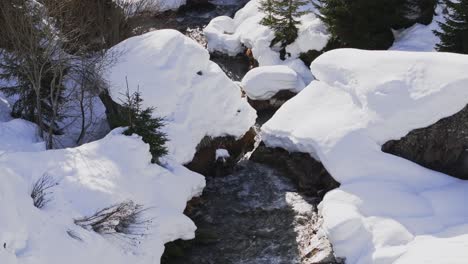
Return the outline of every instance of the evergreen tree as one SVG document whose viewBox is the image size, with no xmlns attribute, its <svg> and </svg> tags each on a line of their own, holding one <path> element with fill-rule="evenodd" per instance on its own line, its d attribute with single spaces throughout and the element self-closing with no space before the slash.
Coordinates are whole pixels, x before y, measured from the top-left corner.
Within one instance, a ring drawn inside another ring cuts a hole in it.
<svg viewBox="0 0 468 264">
<path fill-rule="evenodd" d="M 427 25 L 431 23 L 434 16 L 435 10 L 437 6 L 438 0 L 406 0 L 404 13 L 408 24 L 405 26 L 408 26 L 415 23 L 419 23 Z"/>
<path fill-rule="evenodd" d="M 285 50 L 286 46 L 294 42 L 298 36 L 298 30 L 297 25 L 301 23 L 297 19 L 306 13 L 299 9 L 307 3 L 307 1 L 301 0 L 263 0 L 260 4 L 260 9 L 267 15 L 262 19 L 261 24 L 270 27 L 275 33 L 275 37 L 270 45 L 273 46 L 279 43 L 281 48 L 281 56 L 283 60 L 285 57 Z"/>
<path fill-rule="evenodd" d="M 125 126 L 129 127 L 123 134 L 128 135 L 137 134 L 142 137 L 142 140 L 150 146 L 150 152 L 153 158 L 151 162 L 158 162 L 159 158 L 167 154 L 167 148 L 164 146 L 168 139 L 167 140 L 166 134 L 161 131 L 161 129 L 164 125 L 163 118 L 158 117 L 154 119 L 153 114 L 155 108 L 149 107 L 151 108 L 142 109 L 142 104 L 143 100 L 139 91 L 137 91 L 132 94 L 130 94 L 128 90 L 125 95 L 126 99 L 123 105 L 126 110 L 127 117 Z"/>
<path fill-rule="evenodd" d="M 441 30 L 433 32 L 441 39 L 440 43 L 436 46 L 437 50 L 445 52 L 454 52 L 459 53 L 468 54 L 468 0 L 464 0 L 454 1 L 446 0 L 445 2 L 447 9 L 448 13 L 445 17 L 446 21 L 442 23 L 439 23 Z"/>
<path fill-rule="evenodd" d="M 323 0 L 318 0 L 315 4 L 320 13 L 321 18 L 327 26 L 331 34 L 334 41 L 338 41 L 343 47 L 349 47 L 367 49 L 387 49 L 393 44 L 394 38 L 391 29 L 402 27 L 405 23 L 405 10 L 406 0 Z"/>
</svg>

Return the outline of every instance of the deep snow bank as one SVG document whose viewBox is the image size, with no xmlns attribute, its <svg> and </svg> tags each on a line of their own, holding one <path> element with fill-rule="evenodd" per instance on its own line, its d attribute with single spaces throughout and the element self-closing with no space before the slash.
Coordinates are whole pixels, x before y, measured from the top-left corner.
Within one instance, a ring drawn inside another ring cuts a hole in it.
<svg viewBox="0 0 468 264">
<path fill-rule="evenodd" d="M 269 122 L 262 127 L 264 142 L 270 146 L 278 146 L 293 151 L 307 152 L 321 161 L 334 178 L 341 182 L 342 186 L 326 195 L 320 207 L 325 220 L 324 224 L 338 256 L 347 258 L 348 263 L 465 263 L 468 258 L 468 215 L 465 202 L 468 198 L 468 183 L 424 168 L 401 158 L 381 152 L 380 147 L 387 140 L 400 138 L 413 129 L 427 126 L 464 108 L 468 102 L 468 79 L 466 72 L 468 65 L 468 56 L 444 53 L 422 53 L 354 50 L 344 49 L 326 53 L 312 63 L 311 68 L 318 81 L 314 81 L 298 95 L 284 105 Z"/>
<path fill-rule="evenodd" d="M 75 148 L 50 151 L 6 153 L 0 156 L 0 171 L 2 176 L 0 187 L 0 206 L 2 210 L 0 220 L 0 263 L 11 264 L 116 263 L 158 263 L 164 249 L 164 243 L 179 238 L 189 239 L 194 237 L 195 225 L 183 213 L 187 201 L 200 193 L 205 184 L 202 176 L 191 172 L 169 160 L 166 165 L 168 169 L 150 163 L 149 146 L 143 143 L 140 138 L 123 136 L 116 130 L 101 140 Z M 117 235 L 102 236 L 94 232 L 86 230 L 74 224 L 74 219 L 90 215 L 103 208 L 128 200 L 132 200 L 147 207 L 143 217 L 152 220 L 140 230 L 145 236 L 137 236 L 132 239 Z M 40 210 L 34 207 L 30 195 L 32 184 L 43 175 L 49 175 L 57 181 L 58 185 L 49 190 L 51 201 L 44 209 Z M 1 140 L 5 134 L 0 134 Z M 0 144 L 0 151 L 4 150 Z"/>
<path fill-rule="evenodd" d="M 168 144 L 169 152 L 178 162 L 183 163 L 190 162 L 195 153 L 195 149 L 205 135 L 214 137 L 229 135 L 241 137 L 254 125 L 256 117 L 255 111 L 241 95 L 239 87 L 227 77 L 217 64 L 209 60 L 209 53 L 196 42 L 174 30 L 160 30 L 131 38 L 112 48 L 110 52 L 122 53 L 118 63 L 110 69 L 107 75 L 111 88 L 111 95 L 117 103 L 123 98 L 122 94 L 126 92 L 126 77 L 131 91 L 139 89 L 142 94 L 145 107 L 157 107 L 155 114 L 166 118 L 166 124 L 165 130 L 170 140 Z"/>
<path fill-rule="evenodd" d="M 300 92 L 305 86 L 303 80 L 297 74 L 297 73 L 287 66 L 279 65 L 277 66 L 266 66 L 254 68 L 246 74 L 241 83 L 243 89 L 249 98 L 255 100 L 266 100 L 271 98 L 280 91 L 287 90 L 296 93 Z"/>
<path fill-rule="evenodd" d="M 314 9 L 311 4 L 304 6 L 302 10 L 311 12 L 300 17 L 299 36 L 297 40 L 286 48 L 291 55 L 286 61 L 282 61 L 277 50 L 270 48 L 270 44 L 274 37 L 274 32 L 268 27 L 258 24 L 265 15 L 259 9 L 260 0 L 251 0 L 245 7 L 237 12 L 233 18 L 225 16 L 218 17 L 212 20 L 204 30 L 208 43 L 208 48 L 211 52 L 216 51 L 228 54 L 233 56 L 243 51 L 244 47 L 251 48 L 254 58 L 259 62 L 260 66 L 279 65 L 287 65 L 300 74 L 307 85 L 313 78 L 308 69 L 301 61 L 297 59 L 300 53 L 315 50 L 319 51 L 323 49 L 327 43 L 330 36 L 327 32 L 326 27 L 314 13 Z"/>
</svg>

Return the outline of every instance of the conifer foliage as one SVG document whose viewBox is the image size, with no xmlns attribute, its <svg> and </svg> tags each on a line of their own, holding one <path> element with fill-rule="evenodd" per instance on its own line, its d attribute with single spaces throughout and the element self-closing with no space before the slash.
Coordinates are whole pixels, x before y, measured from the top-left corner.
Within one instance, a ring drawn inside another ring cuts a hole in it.
<svg viewBox="0 0 468 264">
<path fill-rule="evenodd" d="M 164 125 L 163 118 L 157 117 L 153 117 L 154 108 L 152 107 L 143 109 L 142 104 L 143 100 L 141 94 L 138 90 L 132 94 L 127 90 L 123 104 L 123 106 L 126 110 L 127 115 L 124 126 L 128 126 L 128 129 L 123 133 L 126 135 L 136 134 L 142 137 L 142 140 L 146 143 L 150 145 L 150 152 L 153 158 L 152 162 L 159 162 L 159 158 L 167 154 L 167 148 L 164 146 L 168 139 L 167 140 L 166 134 L 161 131 L 161 129 Z"/>
<path fill-rule="evenodd" d="M 405 16 L 406 4 L 406 0 L 330 0 L 317 0 L 315 4 L 320 13 L 321 18 L 327 26 L 334 40 L 340 42 L 341 46 L 366 49 L 387 49 L 393 44 L 394 38 L 391 29 L 404 26 L 406 18 Z"/>
<path fill-rule="evenodd" d="M 285 47 L 295 41 L 298 36 L 298 30 L 297 26 L 301 22 L 297 19 L 307 12 L 301 11 L 301 7 L 307 4 L 307 1 L 301 0 L 262 0 L 260 3 L 260 10 L 266 14 L 264 18 L 262 19 L 261 24 L 269 27 L 275 32 L 275 37 L 271 44 L 272 46 L 279 43 L 282 49 L 282 60 L 285 56 Z"/>
<path fill-rule="evenodd" d="M 433 32 L 440 38 L 440 42 L 436 47 L 439 51 L 448 52 L 454 52 L 459 53 L 468 54 L 468 0 L 464 0 L 454 1 L 446 0 L 445 3 L 448 11 L 445 17 L 446 21 L 443 23 L 439 23 L 441 30 Z"/>
</svg>

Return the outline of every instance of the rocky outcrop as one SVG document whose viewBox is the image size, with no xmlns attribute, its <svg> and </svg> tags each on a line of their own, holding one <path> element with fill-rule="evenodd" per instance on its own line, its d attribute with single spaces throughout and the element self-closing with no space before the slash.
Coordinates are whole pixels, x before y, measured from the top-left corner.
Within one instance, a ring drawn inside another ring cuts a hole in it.
<svg viewBox="0 0 468 264">
<path fill-rule="evenodd" d="M 284 91 L 280 91 L 271 98 L 267 100 L 256 100 L 248 99 L 249 104 L 255 109 L 259 112 L 267 111 L 275 111 L 281 107 L 284 103 L 296 95 L 296 93 L 286 90 L 282 90 Z"/>
<path fill-rule="evenodd" d="M 414 130 L 400 140 L 393 140 L 383 144 L 382 151 L 399 156 L 412 161 L 430 169 L 445 173 L 458 178 L 468 180 L 468 105 L 463 110 L 452 116 L 443 119 L 428 127 Z"/>
<path fill-rule="evenodd" d="M 238 139 L 232 136 L 229 136 L 213 138 L 207 136 L 198 144 L 196 153 L 192 161 L 186 165 L 187 168 L 206 176 L 222 176 L 230 174 L 238 161 L 249 151 L 253 150 L 255 142 L 256 132 L 252 128 L 242 138 Z M 225 149 L 229 152 L 229 156 L 230 157 L 216 160 L 216 149 Z"/>
<path fill-rule="evenodd" d="M 308 153 L 292 153 L 280 148 L 269 148 L 262 143 L 256 149 L 251 156 L 251 160 L 255 162 L 265 164 L 280 171 L 285 175 L 292 179 L 298 186 L 300 190 L 314 196 L 323 196 L 326 192 L 335 188 L 339 187 L 339 183 L 328 173 L 322 164 L 314 159 Z"/>
</svg>

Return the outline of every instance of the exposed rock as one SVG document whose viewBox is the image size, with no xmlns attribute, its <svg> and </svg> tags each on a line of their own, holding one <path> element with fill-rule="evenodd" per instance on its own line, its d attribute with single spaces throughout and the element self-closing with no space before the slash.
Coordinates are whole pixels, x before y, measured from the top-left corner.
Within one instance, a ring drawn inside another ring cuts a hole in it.
<svg viewBox="0 0 468 264">
<path fill-rule="evenodd" d="M 254 149 L 256 133 L 254 129 L 250 129 L 242 138 L 238 139 L 232 136 L 218 137 L 216 138 L 206 137 L 201 141 L 197 147 L 197 151 L 192 161 L 185 166 L 193 171 L 206 175 L 213 176 L 222 176 L 230 174 L 233 168 L 236 164 L 244 155 L 246 153 Z M 216 160 L 216 150 L 221 148 L 228 150 L 230 157 L 223 160 Z"/>
<path fill-rule="evenodd" d="M 113 100 L 107 90 L 105 90 L 99 94 L 99 97 L 106 109 L 105 113 L 106 113 L 107 120 L 111 129 L 113 129 L 123 125 L 125 122 L 122 117 L 127 116 L 126 113 L 126 109 L 122 106 L 114 101 Z"/>
<path fill-rule="evenodd" d="M 258 112 L 267 111 L 275 111 L 281 107 L 284 103 L 296 95 L 296 94 L 292 92 L 287 90 L 282 90 L 284 91 L 280 91 L 275 95 L 271 98 L 267 100 L 256 100 L 248 99 L 248 101 L 252 107 L 258 111 Z"/>
<path fill-rule="evenodd" d="M 280 171 L 285 175 L 292 179 L 298 186 L 300 190 L 309 193 L 309 194 L 322 196 L 329 190 L 339 187 L 339 183 L 334 180 L 321 163 L 312 158 L 309 154 L 303 153 L 291 153 L 281 148 L 268 148 L 262 143 L 256 149 L 251 156 L 251 160 L 260 163 L 265 164 Z"/>
<path fill-rule="evenodd" d="M 382 146 L 382 151 L 399 156 L 412 161 L 430 169 L 445 173 L 458 178 L 468 180 L 468 105 L 463 110 L 452 116 L 442 119 L 433 125 L 425 128 L 414 130 L 400 140 L 393 140 L 386 143 Z"/>
</svg>

